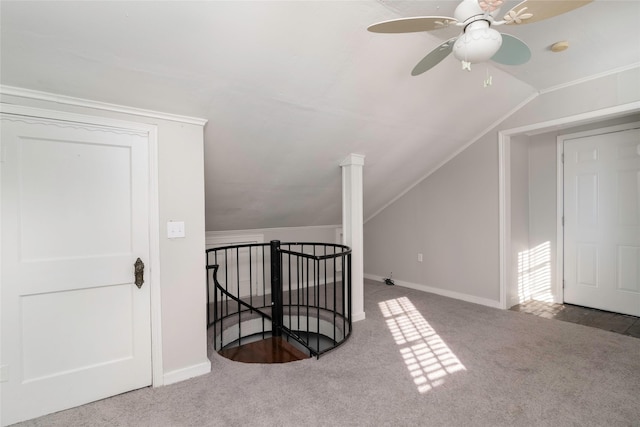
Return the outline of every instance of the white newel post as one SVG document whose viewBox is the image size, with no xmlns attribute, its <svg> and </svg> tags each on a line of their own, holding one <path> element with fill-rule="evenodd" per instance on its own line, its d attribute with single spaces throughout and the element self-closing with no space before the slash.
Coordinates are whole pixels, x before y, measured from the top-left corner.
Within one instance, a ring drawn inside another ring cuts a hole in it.
<svg viewBox="0 0 640 427">
<path fill-rule="evenodd" d="M 352 305 L 352 317 L 353 321 L 365 320 L 363 282 L 364 278 L 363 265 L 363 175 L 364 155 L 352 154 L 343 160 L 340 165 L 342 169 L 342 203 L 343 243 L 352 249 L 352 293 L 351 297 Z"/>
</svg>

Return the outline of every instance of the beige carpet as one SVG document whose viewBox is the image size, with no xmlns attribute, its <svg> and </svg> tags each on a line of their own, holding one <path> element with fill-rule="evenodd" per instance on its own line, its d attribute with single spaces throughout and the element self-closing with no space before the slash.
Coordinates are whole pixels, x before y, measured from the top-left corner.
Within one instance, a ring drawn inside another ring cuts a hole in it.
<svg viewBox="0 0 640 427">
<path fill-rule="evenodd" d="M 276 365 L 242 364 L 212 354 L 212 374 L 156 389 L 143 389 L 21 424 L 25 426 L 380 426 L 640 426 L 640 339 L 560 321 L 544 319 L 521 313 L 499 310 L 382 283 L 367 282 L 365 286 L 366 320 L 354 324 L 354 333 L 346 344 L 321 358 Z"/>
</svg>

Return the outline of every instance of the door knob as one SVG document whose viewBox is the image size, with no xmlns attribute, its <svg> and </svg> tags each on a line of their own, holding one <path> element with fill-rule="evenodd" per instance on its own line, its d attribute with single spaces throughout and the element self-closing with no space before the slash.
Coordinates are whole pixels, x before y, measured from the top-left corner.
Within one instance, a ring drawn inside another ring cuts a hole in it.
<svg viewBox="0 0 640 427">
<path fill-rule="evenodd" d="M 137 258 L 137 259 L 134 265 L 134 270 L 135 282 L 136 286 L 140 289 L 142 286 L 144 282 L 144 277 L 143 279 L 144 271 L 144 264 L 140 258 Z"/>
</svg>

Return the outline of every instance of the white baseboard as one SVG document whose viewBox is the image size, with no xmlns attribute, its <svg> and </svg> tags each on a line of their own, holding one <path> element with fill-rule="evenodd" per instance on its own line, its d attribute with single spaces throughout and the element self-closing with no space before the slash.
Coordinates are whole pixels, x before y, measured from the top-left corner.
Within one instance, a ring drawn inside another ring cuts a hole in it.
<svg viewBox="0 0 640 427">
<path fill-rule="evenodd" d="M 501 308 L 499 301 L 492 300 L 475 296 L 454 291 L 417 284 L 409 282 L 406 282 L 395 279 L 394 280 L 395 285 L 421 291 L 428 292 L 443 296 L 448 297 L 495 308 Z M 365 273 L 364 276 L 367 279 L 383 282 L 384 278 L 380 276 Z"/>
<path fill-rule="evenodd" d="M 164 385 L 168 385 L 189 379 L 198 376 L 207 374 L 211 372 L 211 363 L 208 359 L 207 361 L 199 364 L 190 366 L 165 373 L 163 377 L 164 381 Z"/>
<path fill-rule="evenodd" d="M 356 322 L 358 321 L 365 320 L 365 313 L 364 311 L 360 313 L 352 313 L 352 322 Z"/>
</svg>

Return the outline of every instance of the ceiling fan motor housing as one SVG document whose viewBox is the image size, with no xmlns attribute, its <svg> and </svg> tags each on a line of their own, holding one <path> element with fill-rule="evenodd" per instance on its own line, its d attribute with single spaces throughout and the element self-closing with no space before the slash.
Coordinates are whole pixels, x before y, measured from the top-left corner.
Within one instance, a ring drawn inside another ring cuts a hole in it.
<svg viewBox="0 0 640 427">
<path fill-rule="evenodd" d="M 478 0 L 463 0 L 456 8 L 454 12 L 454 18 L 460 23 L 466 24 L 472 20 L 473 18 L 477 19 L 482 17 L 486 13 L 480 6 Z M 500 8 L 498 7 L 487 14 L 495 19 L 500 13 Z"/>
<path fill-rule="evenodd" d="M 456 8 L 454 15 L 457 21 L 464 25 L 464 32 L 456 41 L 453 48 L 453 54 L 458 60 L 469 63 L 475 63 L 487 61 L 499 50 L 502 44 L 502 38 L 499 32 L 491 28 L 491 22 L 495 15 L 499 14 L 499 7 L 488 13 L 481 8 L 477 0 L 463 0 Z"/>
<path fill-rule="evenodd" d="M 451 38 L 430 51 L 412 70 L 411 75 L 416 76 L 429 70 L 446 58 L 451 52 L 462 64 L 462 69 L 470 71 L 472 63 L 484 62 L 490 60 L 503 65 L 522 65 L 531 59 L 531 51 L 525 42 L 509 34 L 502 34 L 490 27 L 507 24 L 516 25 L 535 22 L 554 17 L 590 3 L 594 0 L 524 0 L 513 7 L 501 18 L 501 9 L 507 0 L 462 0 L 455 9 L 453 17 L 439 16 L 424 16 L 394 19 L 374 24 L 368 27 L 369 31 L 377 33 L 406 33 L 438 30 L 453 25 L 464 28 L 460 36 Z M 551 50 L 556 51 L 566 48 L 566 44 L 558 43 Z"/>
</svg>

